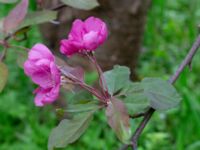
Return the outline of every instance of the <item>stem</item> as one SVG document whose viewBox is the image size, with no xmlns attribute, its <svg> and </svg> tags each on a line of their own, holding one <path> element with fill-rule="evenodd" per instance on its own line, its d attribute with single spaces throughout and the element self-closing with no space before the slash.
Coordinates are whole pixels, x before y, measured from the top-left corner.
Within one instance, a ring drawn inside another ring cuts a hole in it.
<svg viewBox="0 0 200 150">
<path fill-rule="evenodd" d="M 197 51 L 200 46 L 200 36 L 199 34 L 192 46 L 188 53 L 180 65 L 177 70 L 171 77 L 169 80 L 169 83 L 174 84 L 184 69 L 187 65 L 191 65 L 193 58 Z M 155 109 L 151 108 L 145 113 L 145 114 L 143 119 L 136 130 L 131 139 L 133 146 L 133 150 L 137 150 L 137 142 L 140 135 L 150 119 L 155 111 Z M 126 150 L 129 146 L 130 145 L 125 145 L 120 149 L 122 150 Z"/>
<path fill-rule="evenodd" d="M 139 114 L 130 115 L 129 117 L 133 119 L 136 118 L 142 117 L 146 114 L 144 113 L 137 113 Z"/>
<path fill-rule="evenodd" d="M 0 57 L 0 61 L 3 61 L 6 57 L 7 51 L 9 47 L 9 46 L 6 40 L 0 40 L 0 43 L 3 47 L 3 51 Z"/>
<path fill-rule="evenodd" d="M 28 53 L 29 49 L 27 48 L 22 46 L 14 45 L 9 45 L 9 48 L 17 48 L 26 50 Z"/>
<path fill-rule="evenodd" d="M 196 40 L 193 44 L 190 50 L 183 61 L 182 62 L 173 76 L 169 79 L 169 83 L 174 84 L 177 79 L 186 66 L 188 65 L 190 66 L 192 62 L 192 60 L 197 51 L 200 46 L 200 35 L 199 35 Z"/>
<path fill-rule="evenodd" d="M 67 76 L 64 76 L 67 78 L 73 82 L 70 82 L 65 80 L 61 82 L 72 84 L 77 85 L 78 85 L 86 90 L 95 96 L 101 101 L 104 100 L 104 97 L 101 96 L 101 94 L 99 94 L 99 92 L 94 88 L 88 85 L 83 82 L 80 81 L 75 78 Z"/>
<path fill-rule="evenodd" d="M 86 53 L 86 54 L 90 61 L 94 64 L 99 76 L 99 82 L 102 92 L 105 97 L 106 101 L 108 101 L 109 97 L 110 97 L 108 92 L 108 88 L 104 77 L 103 74 L 103 72 L 96 59 L 94 55 L 92 54 L 94 53 Z"/>
<path fill-rule="evenodd" d="M 96 89 L 93 88 L 84 83 L 78 83 L 79 85 L 80 86 L 84 88 L 90 92 L 97 97 L 100 101 L 105 100 L 103 99 L 105 98 L 100 95 L 99 94 L 96 90 Z"/>
<path fill-rule="evenodd" d="M 65 7 L 66 7 L 68 6 L 62 3 L 60 4 L 59 4 L 56 6 L 49 9 L 52 10 L 57 10 L 61 9 Z"/>
<path fill-rule="evenodd" d="M 6 58 L 7 50 L 9 48 L 5 47 L 4 48 L 2 54 L 0 56 L 0 62 L 1 62 Z"/>
</svg>

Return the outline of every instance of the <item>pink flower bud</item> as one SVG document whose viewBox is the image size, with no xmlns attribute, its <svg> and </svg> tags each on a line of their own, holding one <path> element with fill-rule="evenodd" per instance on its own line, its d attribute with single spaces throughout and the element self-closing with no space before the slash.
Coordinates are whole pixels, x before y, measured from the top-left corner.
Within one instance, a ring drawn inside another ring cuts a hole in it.
<svg viewBox="0 0 200 150">
<path fill-rule="evenodd" d="M 61 53 L 66 54 L 64 55 L 70 56 L 76 53 L 82 53 L 86 51 L 93 51 L 97 48 L 102 44 L 104 43 L 107 37 L 108 33 L 106 25 L 103 21 L 97 18 L 93 17 L 89 17 L 89 18 L 84 21 L 84 22 L 78 19 L 76 19 L 73 23 L 72 29 L 71 30 L 68 36 L 68 39 L 65 39 L 61 40 L 60 47 L 60 49 Z"/>
<path fill-rule="evenodd" d="M 28 58 L 24 64 L 24 70 L 27 76 L 29 76 L 35 84 L 37 84 L 40 86 L 33 92 L 36 94 L 35 101 L 36 106 L 44 106 L 45 104 L 49 104 L 55 101 L 59 95 L 60 83 L 60 72 L 57 67 L 55 63 L 55 59 L 52 53 L 51 52 L 45 45 L 41 44 L 35 44 L 31 49 L 28 55 Z"/>
</svg>

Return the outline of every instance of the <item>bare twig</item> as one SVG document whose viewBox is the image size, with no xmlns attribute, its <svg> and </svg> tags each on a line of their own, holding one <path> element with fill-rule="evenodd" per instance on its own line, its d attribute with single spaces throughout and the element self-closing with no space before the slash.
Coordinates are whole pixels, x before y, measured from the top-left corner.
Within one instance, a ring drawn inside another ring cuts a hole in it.
<svg viewBox="0 0 200 150">
<path fill-rule="evenodd" d="M 182 62 L 181 64 L 175 73 L 169 80 L 169 81 L 172 85 L 177 79 L 181 73 L 187 65 L 191 65 L 192 61 L 193 58 L 197 51 L 200 46 L 200 35 L 199 35 L 196 40 L 192 46 L 192 47 L 189 52 L 185 58 Z"/>
<path fill-rule="evenodd" d="M 145 114 L 146 113 L 137 113 L 139 114 L 129 115 L 129 117 L 134 119 L 135 118 L 143 117 Z"/>
<path fill-rule="evenodd" d="M 6 57 L 8 46 L 8 45 L 7 41 L 0 41 L 0 45 L 4 46 L 3 47 L 3 50 L 0 56 L 0 62 L 3 61 Z"/>
<path fill-rule="evenodd" d="M 0 62 L 2 62 L 6 57 L 7 52 L 7 48 L 5 47 L 3 50 L 3 51 L 0 56 Z"/>
<path fill-rule="evenodd" d="M 62 3 L 60 4 L 59 4 L 56 6 L 49 9 L 52 10 L 57 10 L 61 9 L 65 7 L 66 7 L 68 6 Z"/>
<path fill-rule="evenodd" d="M 171 77 L 169 80 L 169 83 L 174 84 L 186 66 L 191 65 L 192 60 L 197 51 L 200 46 L 200 36 L 199 34 L 196 40 L 193 44 L 192 47 L 188 53 L 185 58 L 180 65 L 177 70 Z M 143 119 L 136 130 L 131 139 L 132 143 L 133 150 L 137 150 L 137 142 L 140 135 L 150 119 L 155 111 L 155 109 L 151 108 L 145 113 L 145 114 Z M 129 146 L 130 145 L 125 145 L 120 149 L 122 150 L 126 150 Z"/>
</svg>

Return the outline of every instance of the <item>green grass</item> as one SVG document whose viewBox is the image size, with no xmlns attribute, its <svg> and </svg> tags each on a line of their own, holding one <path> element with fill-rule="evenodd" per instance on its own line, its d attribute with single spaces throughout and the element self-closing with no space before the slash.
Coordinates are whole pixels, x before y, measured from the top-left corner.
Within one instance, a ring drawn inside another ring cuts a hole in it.
<svg viewBox="0 0 200 150">
<path fill-rule="evenodd" d="M 137 70 L 138 74 L 141 78 L 149 76 L 156 76 L 168 79 L 174 72 L 188 51 L 198 32 L 197 26 L 200 22 L 200 0 L 170 0 L 166 1 L 162 0 L 154 0 L 148 16 L 144 39 L 144 47 L 139 60 L 139 64 Z M 23 70 L 16 65 L 16 55 L 11 49 L 6 60 L 9 70 L 9 78 L 8 83 L 4 91 L 0 95 L 0 150 L 42 150 L 46 149 L 48 136 L 52 128 L 56 125 L 57 121 L 52 107 L 38 108 L 34 106 L 32 92 L 35 87 L 28 78 L 24 75 Z M 139 150 L 200 150 L 200 82 L 199 73 L 200 63 L 198 59 L 200 55 L 199 51 L 192 64 L 192 72 L 187 68 L 182 74 L 175 85 L 182 96 L 183 100 L 181 104 L 178 108 L 171 110 L 166 113 L 158 112 L 155 114 L 139 140 Z M 94 120 L 85 134 L 76 142 L 67 148 L 69 150 L 77 149 L 86 150 L 114 150 L 121 146 L 111 130 L 106 123 L 106 119 L 102 111 L 95 115 Z M 37 42 L 42 42 L 38 29 L 35 26 L 29 33 L 29 38 L 27 41 L 19 44 L 30 47 Z M 10 5 L 0 5 L 1 12 L 0 17 L 4 16 L 12 6 Z M 97 76 L 92 74 L 87 76 L 87 82 L 90 83 Z M 31 9 L 36 8 L 33 4 Z"/>
</svg>

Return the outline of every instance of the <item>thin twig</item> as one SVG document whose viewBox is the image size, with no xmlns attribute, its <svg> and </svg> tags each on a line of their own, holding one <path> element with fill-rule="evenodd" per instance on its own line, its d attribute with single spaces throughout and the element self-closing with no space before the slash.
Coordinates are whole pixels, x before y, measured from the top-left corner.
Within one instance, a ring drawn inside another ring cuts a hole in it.
<svg viewBox="0 0 200 150">
<path fill-rule="evenodd" d="M 3 51 L 0 56 L 0 61 L 1 63 L 4 59 L 5 60 L 7 52 L 7 49 L 9 48 L 5 47 L 4 47 Z"/>
<path fill-rule="evenodd" d="M 68 6 L 62 3 L 60 4 L 59 4 L 56 6 L 49 9 L 52 10 L 57 10 L 61 9 L 65 7 L 66 7 Z"/>
<path fill-rule="evenodd" d="M 197 51 L 200 46 L 200 35 L 197 36 L 199 37 L 197 37 L 195 42 L 193 43 L 192 47 L 188 53 L 185 58 L 180 65 L 177 70 L 171 77 L 169 80 L 169 83 L 174 84 L 186 66 L 191 64 L 192 61 L 194 56 L 195 55 Z M 133 146 L 133 150 L 137 150 L 137 142 L 140 135 L 147 124 L 151 117 L 155 111 L 155 109 L 151 108 L 145 113 L 144 117 L 140 124 L 133 135 L 131 139 Z M 120 149 L 122 150 L 126 150 L 129 146 L 130 145 L 125 145 Z"/>
<path fill-rule="evenodd" d="M 142 117 L 146 114 L 144 113 L 137 113 L 139 114 L 129 115 L 129 117 L 133 119 Z"/>
<path fill-rule="evenodd" d="M 193 58 L 197 51 L 200 46 L 200 35 L 199 35 L 196 40 L 192 46 L 192 47 L 189 52 L 185 58 L 182 62 L 181 64 L 175 73 L 169 80 L 169 81 L 172 85 L 177 79 L 181 73 L 187 65 L 191 65 L 192 61 Z"/>
<path fill-rule="evenodd" d="M 95 56 L 94 56 L 92 52 L 90 53 L 86 53 L 86 55 L 88 58 L 94 65 L 98 73 L 99 77 L 99 82 L 101 89 L 102 92 L 105 97 L 105 99 L 107 102 L 110 97 L 109 92 L 108 94 L 108 89 L 105 79 L 103 75 L 103 72 L 97 61 Z"/>
<path fill-rule="evenodd" d="M 13 45 L 9 45 L 9 48 L 17 48 L 22 49 L 28 52 L 29 52 L 29 48 L 23 47 L 24 46 Z"/>
</svg>

